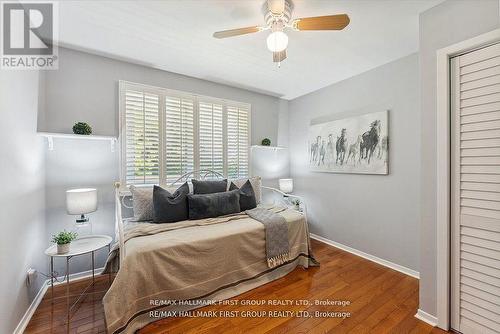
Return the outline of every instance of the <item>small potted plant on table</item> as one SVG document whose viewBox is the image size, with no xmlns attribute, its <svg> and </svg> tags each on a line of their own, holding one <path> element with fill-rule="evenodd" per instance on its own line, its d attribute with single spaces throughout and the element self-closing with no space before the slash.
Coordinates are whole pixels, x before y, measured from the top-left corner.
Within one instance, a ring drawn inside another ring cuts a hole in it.
<svg viewBox="0 0 500 334">
<path fill-rule="evenodd" d="M 55 235 L 53 235 L 52 242 L 57 244 L 57 253 L 60 254 L 64 254 L 69 252 L 70 248 L 70 243 L 77 238 L 77 234 L 74 232 L 69 232 L 65 230 L 64 230 Z"/>
<path fill-rule="evenodd" d="M 291 200 L 291 204 L 295 207 L 293 208 L 297 211 L 301 211 L 300 206 L 301 202 L 300 199 L 296 198 L 294 198 Z"/>
</svg>

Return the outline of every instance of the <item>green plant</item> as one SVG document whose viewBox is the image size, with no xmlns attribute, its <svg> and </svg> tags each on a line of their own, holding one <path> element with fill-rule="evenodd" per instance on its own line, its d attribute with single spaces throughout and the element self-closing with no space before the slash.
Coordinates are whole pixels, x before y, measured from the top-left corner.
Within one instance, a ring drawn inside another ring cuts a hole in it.
<svg viewBox="0 0 500 334">
<path fill-rule="evenodd" d="M 76 134 L 85 135 L 89 135 L 92 133 L 92 129 L 90 125 L 84 122 L 77 122 L 73 127 L 73 133 Z"/>
<path fill-rule="evenodd" d="M 67 244 L 77 238 L 77 233 L 73 232 L 69 232 L 65 230 L 60 232 L 59 233 L 52 236 L 52 242 L 58 244 L 58 245 Z"/>
<path fill-rule="evenodd" d="M 264 146 L 270 146 L 271 144 L 271 140 L 268 138 L 264 138 L 261 143 L 263 147 Z"/>
</svg>

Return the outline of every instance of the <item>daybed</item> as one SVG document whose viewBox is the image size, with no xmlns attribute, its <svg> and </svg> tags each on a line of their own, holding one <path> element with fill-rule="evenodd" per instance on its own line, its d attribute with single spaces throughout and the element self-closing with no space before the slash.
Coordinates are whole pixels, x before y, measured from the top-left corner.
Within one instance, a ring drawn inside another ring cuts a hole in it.
<svg viewBox="0 0 500 334">
<path fill-rule="evenodd" d="M 108 333 L 132 333 L 159 318 L 173 313 L 157 311 L 185 311 L 206 305 L 207 301 L 227 299 L 284 276 L 300 265 L 305 268 L 317 264 L 311 254 L 308 228 L 305 214 L 294 210 L 273 206 L 268 209 L 284 217 L 288 226 L 289 258 L 278 266 L 270 267 L 266 257 L 266 235 L 264 225 L 243 212 L 227 216 L 197 220 L 190 220 L 167 224 L 135 223 L 122 217 L 122 206 L 129 193 L 120 191 L 117 184 L 116 197 L 116 217 L 117 241 L 108 259 L 105 271 L 117 271 L 116 277 L 103 300 Z M 261 187 L 266 191 L 272 188 Z"/>
</svg>

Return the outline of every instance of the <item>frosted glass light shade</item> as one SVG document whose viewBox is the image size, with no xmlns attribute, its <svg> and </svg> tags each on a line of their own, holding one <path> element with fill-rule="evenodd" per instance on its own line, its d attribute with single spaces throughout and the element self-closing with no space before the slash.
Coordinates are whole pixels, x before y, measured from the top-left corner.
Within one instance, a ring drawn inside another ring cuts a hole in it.
<svg viewBox="0 0 500 334">
<path fill-rule="evenodd" d="M 80 215 L 97 211 L 97 190 L 92 188 L 86 188 L 84 189 L 73 189 L 66 191 L 66 203 L 67 213 L 70 215 Z"/>
<path fill-rule="evenodd" d="M 279 187 L 282 192 L 287 193 L 291 193 L 293 190 L 293 179 L 279 179 Z"/>
<path fill-rule="evenodd" d="M 280 31 L 277 31 L 273 32 L 268 36 L 266 41 L 268 49 L 273 52 L 279 52 L 285 50 L 288 44 L 288 37 L 284 32 Z"/>
</svg>

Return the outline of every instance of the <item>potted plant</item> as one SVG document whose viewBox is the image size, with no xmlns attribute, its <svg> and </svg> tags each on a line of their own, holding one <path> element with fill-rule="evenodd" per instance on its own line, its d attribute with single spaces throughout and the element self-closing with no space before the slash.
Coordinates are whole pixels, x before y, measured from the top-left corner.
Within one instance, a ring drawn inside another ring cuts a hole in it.
<svg viewBox="0 0 500 334">
<path fill-rule="evenodd" d="M 92 134 L 92 128 L 88 123 L 82 122 L 78 122 L 74 124 L 73 129 L 73 133 L 75 134 L 84 135 L 88 135 Z"/>
<path fill-rule="evenodd" d="M 264 146 L 270 146 L 271 144 L 271 140 L 269 138 L 265 138 L 261 141 L 261 145 Z"/>
<path fill-rule="evenodd" d="M 64 254 L 69 252 L 70 248 L 70 243 L 77 238 L 77 233 L 64 230 L 65 231 L 62 231 L 57 234 L 53 235 L 52 240 L 52 242 L 57 244 L 57 254 Z"/>
<path fill-rule="evenodd" d="M 300 199 L 296 198 L 295 198 L 291 200 L 292 205 L 295 207 L 295 210 L 300 211 L 300 206 L 301 202 Z"/>
</svg>

